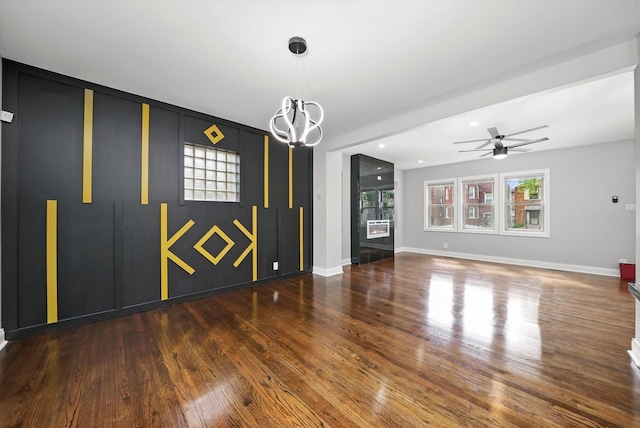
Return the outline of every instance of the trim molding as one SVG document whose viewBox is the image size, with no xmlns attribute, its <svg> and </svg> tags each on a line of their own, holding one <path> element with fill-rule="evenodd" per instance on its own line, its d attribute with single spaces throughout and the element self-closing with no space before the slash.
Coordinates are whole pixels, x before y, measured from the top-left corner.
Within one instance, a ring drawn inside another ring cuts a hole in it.
<svg viewBox="0 0 640 428">
<path fill-rule="evenodd" d="M 619 269 L 614 269 L 602 268 L 589 266 L 565 264 L 533 260 L 519 259 L 473 254 L 417 248 L 407 247 L 403 247 L 402 250 L 396 248 L 396 253 L 403 252 L 401 251 L 422 254 L 472 260 L 507 264 L 531 267 L 557 270 L 592 274 L 608 276 L 619 276 Z"/>
<path fill-rule="evenodd" d="M 314 265 L 312 273 L 318 275 L 325 277 L 341 274 L 343 273 L 343 269 L 342 266 L 339 266 L 325 269 L 315 266 Z"/>
<path fill-rule="evenodd" d="M 640 341 L 639 341 L 635 338 L 633 338 L 631 342 L 631 349 L 627 351 L 632 360 L 635 365 L 639 368 L 640 368 Z"/>
<path fill-rule="evenodd" d="M 0 349 L 1 351 L 8 342 L 5 339 L 5 333 L 4 329 L 0 328 Z"/>
</svg>

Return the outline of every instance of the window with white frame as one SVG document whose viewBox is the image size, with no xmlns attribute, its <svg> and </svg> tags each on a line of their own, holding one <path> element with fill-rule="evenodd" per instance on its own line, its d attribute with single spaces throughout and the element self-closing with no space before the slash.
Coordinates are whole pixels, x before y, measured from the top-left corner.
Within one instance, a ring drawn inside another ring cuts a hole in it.
<svg viewBox="0 0 640 428">
<path fill-rule="evenodd" d="M 457 231 L 456 216 L 456 202 L 455 197 L 456 193 L 457 179 L 450 179 L 425 181 L 425 221 L 424 230 Z"/>
<path fill-rule="evenodd" d="M 550 237 L 550 199 L 549 194 L 550 184 L 549 169 L 542 170 L 524 171 L 500 174 L 501 195 L 504 199 L 501 216 L 502 217 L 501 234 L 523 236 Z"/>
<path fill-rule="evenodd" d="M 240 155 L 234 152 L 201 146 L 189 143 L 184 143 L 184 199 L 198 201 L 216 201 L 235 202 L 239 201 L 240 167 L 239 169 Z"/>
<path fill-rule="evenodd" d="M 458 178 L 460 185 L 460 208 L 466 215 L 460 218 L 458 231 L 476 233 L 498 233 L 497 225 L 494 223 L 495 218 L 494 193 L 497 182 L 497 175 L 486 175 L 488 176 L 465 177 Z"/>
</svg>

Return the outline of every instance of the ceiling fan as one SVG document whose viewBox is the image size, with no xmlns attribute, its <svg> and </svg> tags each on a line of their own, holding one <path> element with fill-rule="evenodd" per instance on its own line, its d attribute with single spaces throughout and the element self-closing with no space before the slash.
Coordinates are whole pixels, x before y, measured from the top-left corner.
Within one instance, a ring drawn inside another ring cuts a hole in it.
<svg viewBox="0 0 640 428">
<path fill-rule="evenodd" d="M 536 139 L 530 139 L 512 138 L 512 136 L 518 135 L 548 127 L 548 125 L 544 125 L 538 127 L 505 135 L 500 134 L 495 126 L 487 129 L 492 138 L 485 139 L 471 140 L 454 142 L 453 144 L 458 144 L 478 142 L 484 141 L 484 143 L 474 149 L 466 150 L 461 150 L 458 152 L 488 151 L 479 157 L 483 157 L 493 153 L 494 159 L 502 159 L 507 157 L 508 151 L 521 152 L 526 152 L 530 149 L 519 148 L 523 146 L 549 140 L 547 137 Z M 504 145 L 502 141 L 516 141 L 516 143 L 508 146 Z M 495 146 L 492 148 L 484 148 L 491 143 Z"/>
</svg>

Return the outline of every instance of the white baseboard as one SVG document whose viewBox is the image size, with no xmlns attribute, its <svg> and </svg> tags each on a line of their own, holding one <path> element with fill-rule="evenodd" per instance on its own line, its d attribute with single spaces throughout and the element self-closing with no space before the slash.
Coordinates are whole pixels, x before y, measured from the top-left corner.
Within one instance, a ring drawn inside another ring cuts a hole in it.
<svg viewBox="0 0 640 428">
<path fill-rule="evenodd" d="M 490 262 L 540 268 L 600 275 L 617 277 L 620 273 L 618 269 L 612 269 L 589 266 L 565 264 L 532 260 L 500 257 L 438 250 L 407 247 L 398 247 L 393 250 L 395 254 L 406 252 L 438 256 Z M 343 266 L 351 264 L 351 259 L 342 259 Z M 316 273 L 316 267 L 313 272 Z"/>
<path fill-rule="evenodd" d="M 326 269 L 314 266 L 312 271 L 314 275 L 315 274 L 325 277 L 341 274 L 343 273 L 343 269 L 342 266 L 339 266 Z"/>
<path fill-rule="evenodd" d="M 619 270 L 589 266 L 565 264 L 541 261 L 500 257 L 445 251 L 417 248 L 403 247 L 401 251 L 423 254 L 472 260 L 507 264 L 531 267 L 557 270 L 592 274 L 608 276 L 619 276 Z"/>
<path fill-rule="evenodd" d="M 0 328 L 0 349 L 1 351 L 8 342 L 5 339 L 5 333 L 4 329 Z"/>
<path fill-rule="evenodd" d="M 638 341 L 635 337 L 631 342 L 631 348 L 628 352 L 629 355 L 636 366 L 640 368 L 640 341 Z"/>
</svg>

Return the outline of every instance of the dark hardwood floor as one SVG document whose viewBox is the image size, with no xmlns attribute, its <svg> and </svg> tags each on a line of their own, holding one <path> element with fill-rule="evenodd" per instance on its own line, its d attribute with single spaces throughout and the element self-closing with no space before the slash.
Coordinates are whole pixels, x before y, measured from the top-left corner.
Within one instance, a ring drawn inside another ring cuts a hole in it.
<svg viewBox="0 0 640 428">
<path fill-rule="evenodd" d="M 321 426 L 344 427 L 640 427 L 640 369 L 633 366 L 626 351 L 634 334 L 634 300 L 623 281 L 615 278 L 402 253 L 393 259 L 362 266 L 345 267 L 345 274 L 327 278 L 310 275 L 270 283 L 258 287 L 11 342 L 0 353 L 0 427 L 254 427 Z"/>
</svg>

